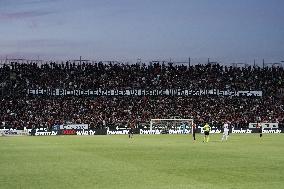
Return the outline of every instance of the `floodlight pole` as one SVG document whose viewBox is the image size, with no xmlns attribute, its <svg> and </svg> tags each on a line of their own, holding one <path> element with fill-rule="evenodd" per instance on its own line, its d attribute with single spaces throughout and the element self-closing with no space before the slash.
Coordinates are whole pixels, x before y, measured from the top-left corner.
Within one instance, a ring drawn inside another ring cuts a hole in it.
<svg viewBox="0 0 284 189">
<path fill-rule="evenodd" d="M 263 69 L 265 66 L 265 62 L 263 58 Z"/>
</svg>

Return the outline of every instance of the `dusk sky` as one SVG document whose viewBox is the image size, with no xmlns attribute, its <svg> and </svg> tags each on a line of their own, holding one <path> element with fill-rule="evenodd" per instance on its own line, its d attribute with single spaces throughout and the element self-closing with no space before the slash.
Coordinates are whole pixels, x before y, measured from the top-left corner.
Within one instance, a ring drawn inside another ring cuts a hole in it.
<svg viewBox="0 0 284 189">
<path fill-rule="evenodd" d="M 33 59 L 39 57 L 46 60 L 60 60 L 75 59 L 81 56 L 86 59 L 99 60 L 135 61 L 140 57 L 142 61 L 157 60 L 173 60 L 180 61 L 187 60 L 189 56 L 196 61 L 203 61 L 209 57 L 213 60 L 224 63 L 241 62 L 251 63 L 255 59 L 259 63 L 264 59 L 269 62 L 279 62 L 284 60 L 284 0 L 100 0 L 0 0 L 0 58 L 28 58 Z"/>
</svg>

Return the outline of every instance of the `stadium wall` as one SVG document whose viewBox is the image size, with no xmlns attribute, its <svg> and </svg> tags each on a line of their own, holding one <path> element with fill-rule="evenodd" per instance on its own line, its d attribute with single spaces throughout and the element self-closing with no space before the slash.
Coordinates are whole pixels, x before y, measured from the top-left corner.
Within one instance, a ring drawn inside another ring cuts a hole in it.
<svg viewBox="0 0 284 189">
<path fill-rule="evenodd" d="M 46 129 L 38 129 L 25 131 L 21 130 L 13 130 L 1 129 L 0 131 L 0 135 L 5 136 L 19 136 L 24 134 L 22 133 L 28 133 L 24 135 L 39 136 L 45 136 L 68 135 L 77 135 L 81 136 L 98 135 L 128 135 L 130 131 L 129 129 L 118 129 L 120 130 L 114 129 L 110 130 L 106 129 L 75 129 L 53 130 L 49 131 Z M 143 129 L 133 129 L 133 134 L 148 135 L 172 134 L 191 134 L 191 130 L 185 129 L 187 130 L 172 130 L 174 129 L 166 130 L 161 130 L 157 129 L 155 130 Z M 258 133 L 261 131 L 260 130 L 256 128 L 250 129 L 236 129 L 232 128 L 234 129 L 230 129 L 230 133 L 235 134 L 247 134 Z M 268 133 L 275 134 L 284 133 L 284 128 L 280 128 L 282 129 L 262 129 L 262 133 Z M 221 129 L 213 128 L 210 133 L 215 134 L 222 133 L 224 129 Z M 201 129 L 203 128 L 198 128 L 196 132 L 197 133 L 203 133 L 205 132 Z"/>
</svg>

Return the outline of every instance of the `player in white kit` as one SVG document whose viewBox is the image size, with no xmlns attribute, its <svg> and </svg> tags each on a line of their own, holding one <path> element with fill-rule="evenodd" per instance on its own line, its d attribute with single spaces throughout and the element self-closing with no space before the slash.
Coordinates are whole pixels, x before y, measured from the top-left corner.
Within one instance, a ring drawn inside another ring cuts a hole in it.
<svg viewBox="0 0 284 189">
<path fill-rule="evenodd" d="M 229 127 L 228 123 L 224 123 L 223 128 L 224 126 L 223 136 L 222 137 L 222 141 L 224 141 L 224 139 L 227 141 L 229 134 Z"/>
</svg>

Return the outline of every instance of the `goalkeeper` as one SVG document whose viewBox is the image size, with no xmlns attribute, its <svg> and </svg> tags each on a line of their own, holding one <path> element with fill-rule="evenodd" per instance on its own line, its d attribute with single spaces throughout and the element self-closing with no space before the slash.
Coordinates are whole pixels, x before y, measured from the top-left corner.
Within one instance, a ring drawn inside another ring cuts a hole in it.
<svg viewBox="0 0 284 189">
<path fill-rule="evenodd" d="M 211 130 L 211 128 L 207 122 L 203 128 L 205 136 L 204 137 L 204 141 L 202 142 L 209 142 L 209 134 Z"/>
</svg>

